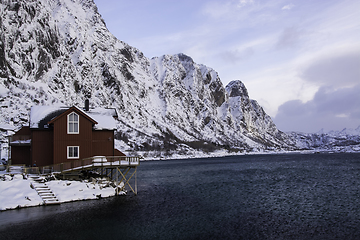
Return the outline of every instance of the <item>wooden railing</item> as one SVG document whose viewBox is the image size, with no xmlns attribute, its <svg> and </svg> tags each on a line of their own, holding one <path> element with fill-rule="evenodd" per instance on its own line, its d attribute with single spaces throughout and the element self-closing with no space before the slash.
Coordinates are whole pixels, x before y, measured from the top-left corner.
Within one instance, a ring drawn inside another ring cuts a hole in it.
<svg viewBox="0 0 360 240">
<path fill-rule="evenodd" d="M 126 166 L 135 166 L 139 165 L 140 161 L 139 157 L 116 156 L 96 156 L 79 160 L 75 160 L 58 164 L 47 166 L 42 167 L 42 173 L 58 172 L 62 173 L 74 170 L 79 170 L 88 168 L 99 167 L 99 168 L 103 167 Z"/>
<path fill-rule="evenodd" d="M 97 156 L 78 160 L 74 160 L 67 162 L 40 167 L 24 167 L 23 169 L 24 173 L 29 174 L 40 174 L 38 173 L 44 174 L 56 172 L 56 173 L 60 173 L 69 172 L 75 170 L 80 170 L 90 168 L 115 167 L 138 166 L 140 163 L 140 157 L 115 156 Z"/>
</svg>

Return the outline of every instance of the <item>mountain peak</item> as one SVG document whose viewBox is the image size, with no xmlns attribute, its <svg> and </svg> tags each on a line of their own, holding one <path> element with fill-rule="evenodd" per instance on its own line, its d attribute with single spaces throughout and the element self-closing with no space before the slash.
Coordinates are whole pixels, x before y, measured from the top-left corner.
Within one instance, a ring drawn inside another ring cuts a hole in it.
<svg viewBox="0 0 360 240">
<path fill-rule="evenodd" d="M 193 59 L 189 56 L 183 53 L 180 53 L 175 55 L 178 56 L 180 61 L 194 63 Z"/>
<path fill-rule="evenodd" d="M 226 87 L 226 91 L 228 92 L 230 97 L 247 96 L 248 98 L 248 92 L 244 84 L 239 80 L 234 80 L 236 81 L 231 81 Z"/>
</svg>

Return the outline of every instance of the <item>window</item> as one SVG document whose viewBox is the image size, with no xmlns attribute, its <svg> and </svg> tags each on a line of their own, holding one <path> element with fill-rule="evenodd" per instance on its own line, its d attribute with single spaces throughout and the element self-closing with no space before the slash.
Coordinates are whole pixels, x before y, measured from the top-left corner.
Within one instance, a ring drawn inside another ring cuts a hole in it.
<svg viewBox="0 0 360 240">
<path fill-rule="evenodd" d="M 68 134 L 79 134 L 79 115 L 74 112 L 73 112 L 68 115 L 68 126 L 67 131 L 68 129 Z"/>
<path fill-rule="evenodd" d="M 68 146 L 67 149 L 67 158 L 70 159 L 75 159 L 79 158 L 79 146 Z"/>
</svg>

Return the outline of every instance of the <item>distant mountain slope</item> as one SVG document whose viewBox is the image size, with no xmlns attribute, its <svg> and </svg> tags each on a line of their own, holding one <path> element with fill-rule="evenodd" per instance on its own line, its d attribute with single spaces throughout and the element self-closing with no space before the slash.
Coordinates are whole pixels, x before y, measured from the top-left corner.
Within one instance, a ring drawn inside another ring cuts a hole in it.
<svg viewBox="0 0 360 240">
<path fill-rule="evenodd" d="M 322 131 L 315 133 L 309 133 L 289 132 L 288 135 L 292 142 L 296 144 L 297 148 L 306 150 L 309 149 L 319 151 L 324 151 L 347 152 L 360 152 L 360 126 L 355 129 L 346 129 L 346 128 L 341 131 L 334 131 L 326 132 Z"/>
<path fill-rule="evenodd" d="M 189 148 L 210 151 L 223 148 L 236 151 L 281 150 L 292 150 L 298 148 L 297 140 L 279 131 L 271 119 L 256 101 L 250 99 L 243 83 L 235 80 L 224 87 L 217 72 L 210 68 L 194 62 L 190 57 L 183 54 L 167 55 L 150 59 L 146 58 L 141 51 L 115 38 L 107 29 L 105 24 L 92 0 L 24 1 L 1 1 L 0 36 L 0 123 L 18 126 L 28 124 L 28 115 L 31 105 L 72 105 L 83 106 L 85 99 L 89 99 L 91 107 L 113 107 L 117 109 L 119 117 L 116 136 L 120 141 L 118 146 L 123 150 L 148 151 L 186 152 Z"/>
</svg>

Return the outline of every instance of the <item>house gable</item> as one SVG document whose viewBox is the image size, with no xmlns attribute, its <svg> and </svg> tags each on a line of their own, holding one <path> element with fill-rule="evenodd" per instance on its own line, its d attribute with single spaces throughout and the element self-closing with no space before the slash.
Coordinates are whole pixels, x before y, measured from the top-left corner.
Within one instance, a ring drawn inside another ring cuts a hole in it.
<svg viewBox="0 0 360 240">
<path fill-rule="evenodd" d="M 93 127 L 97 122 L 85 114 L 81 111 L 79 111 L 76 107 L 72 107 L 48 123 L 53 126 L 53 154 L 54 164 L 60 163 L 71 160 L 92 157 L 92 153 Z M 74 113 L 78 115 L 78 131 L 75 135 L 72 131 L 70 134 L 68 130 L 69 118 L 69 114 L 71 114 Z M 75 157 L 71 152 L 76 149 L 77 150 Z"/>
<path fill-rule="evenodd" d="M 110 108 L 96 108 L 85 111 L 80 108 L 74 106 L 70 108 L 69 107 L 53 106 L 32 106 L 30 113 L 30 123 L 29 125 L 31 129 L 47 129 L 52 127 L 53 123 L 57 121 L 61 116 L 70 114 L 73 109 L 76 114 L 83 115 L 87 119 L 92 122 L 95 130 L 114 130 L 117 128 L 115 119 L 118 117 L 116 109 Z"/>
<path fill-rule="evenodd" d="M 73 112 L 74 112 L 79 115 L 81 115 L 86 119 L 91 122 L 93 123 L 91 124 L 96 124 L 98 123 L 84 112 L 78 108 L 74 106 L 63 112 L 59 115 L 54 118 L 50 121 L 48 123 L 49 125 L 52 124 L 64 116 L 67 116 Z"/>
</svg>

